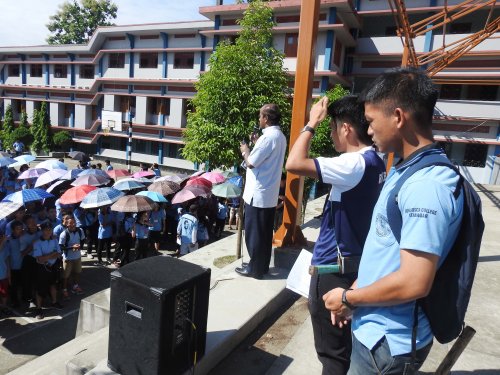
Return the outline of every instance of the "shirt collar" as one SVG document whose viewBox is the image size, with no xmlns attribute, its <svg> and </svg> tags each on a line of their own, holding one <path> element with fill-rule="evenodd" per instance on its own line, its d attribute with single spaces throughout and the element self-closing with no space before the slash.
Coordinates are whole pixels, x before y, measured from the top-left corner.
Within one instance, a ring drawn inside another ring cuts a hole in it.
<svg viewBox="0 0 500 375">
<path fill-rule="evenodd" d="M 437 143 L 433 143 L 420 148 L 411 154 L 405 159 L 400 161 L 395 167 L 396 170 L 399 171 L 408 167 L 412 165 L 418 161 L 423 157 L 427 155 L 436 154 L 441 154 L 445 152 Z"/>
<path fill-rule="evenodd" d="M 278 129 L 281 127 L 278 125 L 268 125 L 267 127 L 262 129 L 262 132 L 263 134 L 271 129 Z"/>
</svg>

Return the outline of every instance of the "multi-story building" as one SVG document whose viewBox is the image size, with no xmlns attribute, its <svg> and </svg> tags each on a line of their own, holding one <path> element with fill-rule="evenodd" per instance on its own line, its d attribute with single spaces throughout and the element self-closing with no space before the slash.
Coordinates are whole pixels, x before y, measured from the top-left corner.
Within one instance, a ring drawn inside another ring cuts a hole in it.
<svg viewBox="0 0 500 375">
<path fill-rule="evenodd" d="M 51 121 L 53 128 L 70 130 L 79 149 L 107 157 L 125 159 L 128 121 L 133 123 L 132 159 L 137 161 L 152 162 L 183 168 L 192 168 L 193 164 L 180 158 L 179 150 L 182 146 L 182 130 L 186 125 L 186 112 L 189 108 L 189 100 L 195 93 L 194 85 L 200 74 L 208 69 L 207 61 L 220 38 L 234 38 L 240 29 L 236 22 L 247 6 L 234 1 L 214 0 L 214 5 L 199 8 L 208 21 L 166 23 L 99 28 L 87 45 L 16 47 L 0 47 L 0 88 L 2 112 L 11 103 L 16 121 L 23 110 L 30 116 L 43 100 L 49 103 Z M 500 68 L 500 39 L 489 38 L 435 77 L 440 89 L 434 125 L 436 139 L 442 141 L 449 154 L 471 180 L 481 183 L 490 183 L 493 161 L 500 152 L 500 93 L 498 87 Z M 321 0 L 314 75 L 313 95 L 317 96 L 334 85 L 340 84 L 358 93 L 369 80 L 387 68 L 401 65 L 402 47 L 387 0 L 358 0 L 356 4 L 348 0 Z M 295 75 L 301 0 L 269 1 L 274 11 L 275 26 L 273 40 L 274 46 L 285 54 L 284 66 Z M 488 9 L 462 18 L 449 26 L 446 42 L 458 40 L 481 29 L 488 14 Z M 443 8 L 443 0 L 416 0 L 406 3 L 411 22 L 418 21 Z M 416 53 L 423 53 L 440 47 L 443 39 L 441 29 L 436 29 L 415 40 Z M 122 112 L 123 131 L 105 132 L 106 124 L 102 123 L 103 111 Z M 498 17 L 500 11 L 496 7 L 491 17 Z M 448 0 L 449 7 L 460 0 Z"/>
</svg>

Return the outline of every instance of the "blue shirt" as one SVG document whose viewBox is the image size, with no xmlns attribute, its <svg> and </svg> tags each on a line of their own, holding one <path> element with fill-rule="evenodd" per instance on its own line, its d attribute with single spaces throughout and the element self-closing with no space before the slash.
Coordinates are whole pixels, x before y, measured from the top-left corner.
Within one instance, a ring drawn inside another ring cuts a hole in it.
<svg viewBox="0 0 500 375">
<path fill-rule="evenodd" d="M 33 233 L 27 232 L 29 231 L 24 231 L 23 235 L 20 238 L 21 247 L 21 251 L 25 250 L 29 247 L 33 245 L 35 241 L 39 239 L 41 235 L 41 231 L 38 230 Z M 32 252 L 28 253 L 29 256 L 32 256 Z"/>
<path fill-rule="evenodd" d="M 10 257 L 10 268 L 13 270 L 20 270 L 22 265 L 23 256 L 21 254 L 21 242 L 19 238 L 8 237 L 4 246 L 7 250 Z"/>
<path fill-rule="evenodd" d="M 6 241 L 0 250 L 0 280 L 3 280 L 8 278 L 8 272 L 7 274 L 8 266 L 9 249 L 7 245 L 6 247 Z"/>
<path fill-rule="evenodd" d="M 408 166 L 420 159 L 422 155 L 435 151 L 431 149 L 409 156 L 403 164 L 391 169 L 374 210 L 360 265 L 357 284 L 360 288 L 374 283 L 387 275 L 400 269 L 400 248 L 433 254 L 440 256 L 438 266 L 442 263 L 455 240 L 460 227 L 463 208 L 463 194 L 456 200 L 453 195 L 459 177 L 451 168 L 436 166 L 422 169 L 409 178 L 399 192 L 398 201 L 402 216 L 401 244 L 397 242 L 388 224 L 386 207 L 389 195 L 399 178 L 404 174 Z M 371 350 L 385 335 L 387 339 L 392 356 L 410 353 L 413 321 L 414 301 L 391 306 L 377 307 L 373 306 L 359 307 L 354 311 L 352 326 L 353 333 L 362 344 Z M 423 347 L 432 341 L 432 332 L 428 320 L 420 309 L 418 319 L 417 350 Z"/>
<path fill-rule="evenodd" d="M 63 223 L 59 223 L 53 230 L 53 235 L 55 238 L 59 238 L 61 233 L 67 228 L 61 224 Z"/>
<path fill-rule="evenodd" d="M 98 235 L 98 239 L 104 239 L 111 238 L 113 234 L 113 231 L 112 224 L 114 220 L 114 216 L 109 213 L 105 215 L 99 210 L 98 218 L 99 224 Z"/>
<path fill-rule="evenodd" d="M 136 238 L 141 239 L 147 239 L 149 236 L 149 227 L 145 225 L 141 224 L 137 222 L 136 224 L 135 222 L 135 234 Z"/>
<path fill-rule="evenodd" d="M 150 218 L 149 222 L 150 221 L 153 225 L 149 227 L 149 230 L 156 231 L 161 231 L 163 228 L 163 220 L 164 222 L 166 216 L 165 211 L 165 210 L 160 208 L 158 211 L 151 211 Z"/>
<path fill-rule="evenodd" d="M 39 239 L 34 244 L 33 256 L 36 258 L 37 257 L 48 255 L 54 252 L 60 253 L 60 248 L 56 239 L 51 237 L 49 240 Z M 47 260 L 47 264 L 52 265 L 56 263 L 57 258 Z"/>
<path fill-rule="evenodd" d="M 124 229 L 127 234 L 130 234 L 132 231 L 134 226 L 135 220 L 133 217 L 129 216 L 124 219 Z"/>
<path fill-rule="evenodd" d="M 113 166 L 112 165 L 108 165 L 107 167 L 106 165 L 106 171 L 110 171 L 113 170 Z"/>
<path fill-rule="evenodd" d="M 227 207 L 223 204 L 222 203 L 218 203 L 217 219 L 223 220 L 224 219 L 225 221 L 227 214 Z"/>
<path fill-rule="evenodd" d="M 177 228 L 177 234 L 180 235 L 182 245 L 183 244 L 195 244 L 197 241 L 198 219 L 189 213 L 185 213 L 180 219 Z"/>
<path fill-rule="evenodd" d="M 85 218 L 85 213 L 84 209 L 78 207 L 73 211 L 73 215 L 75 219 L 76 226 L 80 228 L 83 226 L 84 226 Z"/>
<path fill-rule="evenodd" d="M 75 232 L 71 232 L 69 231 L 63 230 L 59 237 L 59 241 L 58 242 L 62 250 L 63 258 L 66 260 L 76 260 L 81 258 L 81 247 L 79 251 L 74 251 L 71 247 L 76 244 L 81 244 L 81 241 L 85 239 L 85 234 L 80 228 L 76 228 Z M 69 240 L 67 241 L 67 233 L 69 233 Z M 66 247 L 66 240 L 68 245 Z"/>
</svg>

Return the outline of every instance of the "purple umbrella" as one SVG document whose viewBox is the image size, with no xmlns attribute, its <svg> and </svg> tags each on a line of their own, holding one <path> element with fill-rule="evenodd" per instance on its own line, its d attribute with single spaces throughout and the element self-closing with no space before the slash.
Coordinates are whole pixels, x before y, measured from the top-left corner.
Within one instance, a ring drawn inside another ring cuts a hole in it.
<svg viewBox="0 0 500 375">
<path fill-rule="evenodd" d="M 69 180 L 76 179 L 83 170 L 84 169 L 73 169 L 68 171 L 66 171 L 68 172 L 59 179 L 63 180 Z"/>
<path fill-rule="evenodd" d="M 26 179 L 37 178 L 46 172 L 47 172 L 47 169 L 41 168 L 32 168 L 34 169 L 29 169 L 21 173 L 18 177 L 18 179 Z"/>
<path fill-rule="evenodd" d="M 80 172 L 78 176 L 95 175 L 99 175 L 109 179 L 109 175 L 104 171 L 99 169 L 85 169 Z"/>
<path fill-rule="evenodd" d="M 98 175 L 85 175 L 79 177 L 74 181 L 70 184 L 73 186 L 88 185 L 95 186 L 99 186 L 107 184 L 110 180 L 111 179 Z"/>
<path fill-rule="evenodd" d="M 67 171 L 63 169 L 54 169 L 46 172 L 41 175 L 40 175 L 35 184 L 35 188 L 38 187 L 51 183 L 56 180 L 60 179 L 61 177 L 67 173 Z"/>
</svg>

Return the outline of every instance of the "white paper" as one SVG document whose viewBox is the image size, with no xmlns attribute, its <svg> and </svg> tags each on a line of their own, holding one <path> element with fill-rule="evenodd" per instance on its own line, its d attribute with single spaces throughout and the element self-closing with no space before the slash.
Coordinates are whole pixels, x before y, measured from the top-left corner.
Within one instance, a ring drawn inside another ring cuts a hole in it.
<svg viewBox="0 0 500 375">
<path fill-rule="evenodd" d="M 309 266 L 311 265 L 312 257 L 312 253 L 304 249 L 303 248 L 292 268 L 287 279 L 286 287 L 291 290 L 307 298 L 309 297 L 309 289 L 310 285 L 311 277 L 309 273 Z"/>
</svg>

